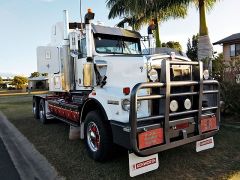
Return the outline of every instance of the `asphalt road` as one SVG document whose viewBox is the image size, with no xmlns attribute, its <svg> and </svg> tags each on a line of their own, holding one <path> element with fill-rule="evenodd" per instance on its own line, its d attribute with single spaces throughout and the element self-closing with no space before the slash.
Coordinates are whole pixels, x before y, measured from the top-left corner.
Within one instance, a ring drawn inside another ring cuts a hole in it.
<svg viewBox="0 0 240 180">
<path fill-rule="evenodd" d="M 30 142 L 18 131 L 14 125 L 10 123 L 4 115 L 0 112 L 0 170 L 0 180 L 21 180 L 19 179 L 26 180 L 61 180 L 65 178 L 60 177 L 55 169 L 47 160 L 44 156 L 40 154 Z"/>
<path fill-rule="evenodd" d="M 10 157 L 3 142 L 1 138 L 0 139 L 0 179 L 3 180 L 20 180 L 20 177 Z"/>
</svg>

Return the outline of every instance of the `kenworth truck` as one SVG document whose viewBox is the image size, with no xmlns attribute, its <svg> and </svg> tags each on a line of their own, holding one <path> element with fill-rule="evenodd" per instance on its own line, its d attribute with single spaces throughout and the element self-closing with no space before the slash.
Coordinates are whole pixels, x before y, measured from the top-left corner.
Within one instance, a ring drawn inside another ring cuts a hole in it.
<svg viewBox="0 0 240 180">
<path fill-rule="evenodd" d="M 141 48 L 141 35 L 137 32 L 121 28 L 93 24 L 94 14 L 89 9 L 84 23 L 69 23 L 67 11 L 64 11 L 64 23 L 54 26 L 52 39 L 56 45 L 42 46 L 37 48 L 37 57 L 49 61 L 48 68 L 55 72 L 49 74 L 49 95 L 33 95 L 33 112 L 36 119 L 43 123 L 50 121 L 54 118 L 62 121 L 79 130 L 80 138 L 84 140 L 90 157 L 97 161 L 102 161 L 108 158 L 114 143 L 129 150 L 130 175 L 134 176 L 158 167 L 158 153 L 165 150 L 196 141 L 196 151 L 208 149 L 214 146 L 213 136 L 218 132 L 220 115 L 219 94 L 219 86 L 218 82 L 209 78 L 208 74 L 203 71 L 202 61 L 196 62 L 178 53 L 168 52 L 160 52 L 156 49 L 152 49 L 148 55 L 143 55 Z M 60 36 L 60 41 L 55 38 Z"/>
</svg>

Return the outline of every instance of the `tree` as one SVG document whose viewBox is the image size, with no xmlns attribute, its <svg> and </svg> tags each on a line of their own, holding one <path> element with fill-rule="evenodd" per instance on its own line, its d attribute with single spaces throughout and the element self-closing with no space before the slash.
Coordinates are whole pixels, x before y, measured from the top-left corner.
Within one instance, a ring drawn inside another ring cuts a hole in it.
<svg viewBox="0 0 240 180">
<path fill-rule="evenodd" d="M 199 35 L 197 34 L 198 35 L 193 35 L 192 38 L 192 40 L 188 39 L 187 47 L 187 51 L 186 53 L 188 57 L 189 58 L 194 61 L 198 61 L 198 49 Z"/>
<path fill-rule="evenodd" d="M 199 30 L 199 34 L 198 53 L 198 59 L 201 60 L 207 59 L 207 61 L 202 61 L 204 62 L 204 66 L 210 71 L 210 75 L 212 72 L 212 66 L 213 48 L 210 39 L 207 25 L 206 18 L 206 9 L 210 10 L 213 6 L 218 0 L 195 0 L 195 4 L 196 4 L 199 10 L 199 24 L 200 22 Z M 209 64 L 206 64 L 207 63 Z"/>
<path fill-rule="evenodd" d="M 224 73 L 224 81 L 238 82 L 236 83 L 240 84 L 240 76 L 239 78 L 240 72 L 240 57 L 238 56 L 234 57 L 233 58 L 232 56 L 231 61 L 225 62 L 224 63 L 225 68 L 223 69 L 225 70 Z"/>
<path fill-rule="evenodd" d="M 181 5 L 184 4 L 189 6 L 190 5 L 193 3 L 197 8 L 199 12 L 199 34 L 198 53 L 198 59 L 200 60 L 204 60 L 205 58 L 205 67 L 207 67 L 206 63 L 210 60 L 210 65 L 209 70 L 211 71 L 211 59 L 213 55 L 213 50 L 212 45 L 210 41 L 209 35 L 206 18 L 206 10 L 211 10 L 215 3 L 216 3 L 220 0 L 163 0 L 164 2 L 164 6 L 169 6 L 169 4 Z M 210 59 L 208 60 L 206 62 L 206 59 Z"/>
<path fill-rule="evenodd" d="M 48 76 L 48 73 L 42 73 L 41 76 Z"/>
<path fill-rule="evenodd" d="M 213 63 L 213 78 L 219 81 L 220 82 L 222 82 L 224 80 L 224 76 L 225 70 L 227 67 L 224 62 L 223 53 L 219 53 L 221 54 L 217 54 L 219 55 L 215 57 Z"/>
<path fill-rule="evenodd" d="M 41 74 L 38 72 L 35 72 L 31 73 L 31 74 L 30 78 L 37 77 L 39 77 Z"/>
<path fill-rule="evenodd" d="M 166 43 L 162 43 L 162 47 L 166 47 L 174 49 L 180 52 L 181 50 L 182 52 L 182 48 L 180 43 L 178 42 L 173 41 L 169 41 Z"/>
<path fill-rule="evenodd" d="M 162 2 L 166 3 L 165 2 L 165 0 L 107 0 L 107 7 L 111 9 L 110 10 L 109 15 L 108 14 L 109 19 L 117 17 L 125 17 L 124 20 L 118 24 L 122 26 L 124 22 L 128 22 L 133 28 L 137 30 L 141 28 L 141 26 L 153 21 L 155 25 L 155 29 L 156 47 L 161 47 L 160 32 L 159 33 L 160 28 L 159 25 L 163 22 L 168 20 L 171 18 L 182 18 L 186 16 L 187 14 L 187 6 L 184 4 L 179 5 L 171 4 L 167 5 L 169 6 L 162 6 Z"/>
<path fill-rule="evenodd" d="M 129 17 L 138 17 L 134 19 L 137 19 L 143 17 L 144 21 L 149 20 L 149 16 L 146 16 L 146 14 L 150 14 L 150 18 L 153 14 L 154 15 L 156 16 L 157 12 L 163 12 L 168 8 L 173 7 L 177 7 L 188 6 L 192 4 L 195 4 L 199 11 L 199 35 L 198 54 L 198 58 L 199 60 L 203 60 L 207 58 L 209 59 L 212 58 L 212 45 L 209 37 L 206 19 L 206 10 L 210 10 L 218 0 L 108 0 L 107 2 L 107 6 L 111 9 L 109 15 L 110 18 L 113 18 L 117 16 L 132 15 Z M 210 63 L 210 68 L 209 68 L 211 71 L 211 60 Z M 158 39 L 156 42 L 159 43 Z"/>
<path fill-rule="evenodd" d="M 29 80 L 25 77 L 19 76 L 14 76 L 14 78 L 12 82 L 12 84 L 16 86 L 17 89 L 22 89 L 24 86 L 28 81 Z"/>
</svg>

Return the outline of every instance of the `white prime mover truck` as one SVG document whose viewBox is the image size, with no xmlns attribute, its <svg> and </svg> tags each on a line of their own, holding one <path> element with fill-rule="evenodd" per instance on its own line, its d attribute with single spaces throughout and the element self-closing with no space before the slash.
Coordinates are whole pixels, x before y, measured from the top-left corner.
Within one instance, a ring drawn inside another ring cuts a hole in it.
<svg viewBox="0 0 240 180">
<path fill-rule="evenodd" d="M 67 11 L 64 11 L 64 22 L 63 28 L 54 27 L 53 32 L 56 36 L 63 36 L 62 40 L 54 46 L 42 46 L 37 49 L 37 58 L 49 59 L 48 68 L 52 68 L 53 73 L 49 75 L 49 95 L 33 95 L 33 111 L 35 118 L 44 123 L 55 118 L 79 129 L 80 138 L 84 140 L 90 157 L 98 161 L 102 161 L 108 158 L 114 143 L 128 149 L 132 154 L 128 155 L 132 163 L 130 167 L 130 175 L 135 177 L 134 171 L 144 172 L 140 169 L 148 167 L 158 163 L 157 153 L 169 149 L 196 141 L 197 152 L 214 146 L 213 135 L 217 133 L 219 129 L 220 110 L 219 99 L 219 85 L 217 81 L 209 79 L 208 75 L 203 73 L 203 66 L 201 61 L 195 62 L 182 55 L 170 52 L 157 54 L 157 50 L 151 50 L 151 54 L 143 55 L 141 48 L 141 35 L 137 32 L 120 28 L 95 25 L 90 21 L 94 19 L 94 14 L 89 10 L 85 17 L 85 23 L 69 23 Z"/>
</svg>

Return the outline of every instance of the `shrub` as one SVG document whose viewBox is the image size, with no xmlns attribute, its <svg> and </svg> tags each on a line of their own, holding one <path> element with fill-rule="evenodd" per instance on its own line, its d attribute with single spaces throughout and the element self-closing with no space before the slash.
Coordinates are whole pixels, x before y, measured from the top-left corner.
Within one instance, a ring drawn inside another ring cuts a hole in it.
<svg viewBox="0 0 240 180">
<path fill-rule="evenodd" d="M 13 86 L 14 84 L 17 89 L 22 89 L 27 85 L 25 84 L 29 81 L 28 80 L 26 77 L 18 76 L 14 76 L 14 78 L 12 84 Z"/>
<path fill-rule="evenodd" d="M 35 72 L 31 73 L 31 74 L 30 78 L 37 77 L 39 77 L 41 74 L 38 72 Z"/>
<path fill-rule="evenodd" d="M 239 96 L 240 88 L 240 84 L 237 84 L 233 82 L 222 82 L 221 84 L 220 82 L 221 88 L 220 92 L 221 94 L 221 100 L 224 101 L 223 113 L 225 114 L 229 114 L 240 115 L 240 100 Z"/>
<path fill-rule="evenodd" d="M 9 87 L 6 89 L 11 90 L 16 90 L 16 88 L 14 87 Z"/>
</svg>

